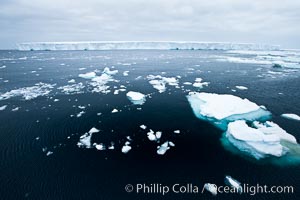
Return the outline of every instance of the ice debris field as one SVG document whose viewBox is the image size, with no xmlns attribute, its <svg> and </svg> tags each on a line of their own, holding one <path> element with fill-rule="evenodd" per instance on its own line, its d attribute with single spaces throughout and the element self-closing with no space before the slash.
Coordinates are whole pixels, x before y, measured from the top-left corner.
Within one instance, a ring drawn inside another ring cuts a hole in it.
<svg viewBox="0 0 300 200">
<path fill-rule="evenodd" d="M 80 68 L 77 77 L 73 76 L 62 85 L 39 82 L 30 86 L 16 88 L 0 93 L 0 113 L 9 110 L 16 112 L 23 108 L 6 103 L 17 98 L 23 101 L 30 101 L 44 96 L 55 103 L 60 101 L 59 95 L 74 95 L 90 93 L 98 93 L 102 95 L 115 95 L 116 100 L 121 96 L 126 97 L 128 101 L 126 106 L 112 107 L 111 112 L 104 115 L 118 115 L 125 109 L 141 111 L 144 104 L 151 104 L 151 99 L 156 95 L 162 95 L 170 92 L 169 88 L 180 91 L 190 105 L 191 111 L 200 120 L 210 123 L 223 132 L 222 143 L 227 150 L 252 158 L 258 161 L 267 158 L 277 159 L 281 157 L 296 158 L 300 156 L 300 148 L 295 137 L 272 121 L 272 111 L 262 105 L 258 105 L 250 100 L 231 94 L 225 94 L 200 91 L 204 88 L 209 91 L 210 84 L 214 80 L 207 80 L 201 77 L 197 77 L 191 81 L 182 80 L 182 75 L 168 76 L 163 73 L 154 73 L 143 76 L 136 76 L 134 80 L 142 79 L 152 88 L 151 92 L 127 89 L 132 83 L 128 77 L 131 72 L 131 67 L 135 63 L 123 63 L 122 66 L 127 66 L 126 70 L 121 70 L 114 66 L 108 67 L 101 67 L 92 71 L 88 71 L 84 68 Z M 275 51 L 271 54 L 267 52 L 256 52 L 250 50 L 262 48 L 258 46 L 248 45 L 248 51 L 238 51 L 239 45 L 223 44 L 159 43 L 134 43 L 134 48 L 125 43 L 96 43 L 84 44 L 78 43 L 74 44 L 58 43 L 38 43 L 36 44 L 20 44 L 19 49 L 24 50 L 60 50 L 69 49 L 74 50 L 83 49 L 140 49 L 146 49 L 154 46 L 159 49 L 173 49 L 179 45 L 180 49 L 190 49 L 192 44 L 200 49 L 224 49 L 237 50 L 229 52 L 234 56 L 242 53 L 254 56 L 248 59 L 240 59 L 236 57 L 222 57 L 214 58 L 221 62 L 226 61 L 230 62 L 251 63 L 266 65 L 278 64 L 277 67 L 298 68 L 300 60 L 292 59 L 295 54 L 289 54 Z M 134 150 L 134 138 L 129 135 L 121 140 L 106 142 L 94 142 L 93 137 L 103 134 L 101 128 L 96 125 L 82 133 L 78 133 L 67 137 L 78 137 L 77 146 L 84 149 L 94 149 L 100 151 L 119 151 L 124 154 L 130 154 Z M 159 157 L 177 147 L 171 137 L 165 137 L 165 132 L 161 130 L 156 130 L 147 124 L 140 124 L 139 129 L 144 138 L 157 145 L 156 152 Z M 75 106 L 78 112 L 71 113 L 69 117 L 79 118 L 87 114 L 87 109 L 90 105 Z M 297 114 L 290 113 L 282 113 L 281 117 L 298 122 L 300 118 Z M 248 87 L 241 85 L 237 85 L 231 89 L 233 93 L 237 90 L 248 91 Z M 46 156 L 51 156 L 54 152 L 53 148 L 44 147 L 42 150 Z M 180 130 L 175 127 L 171 134 L 181 135 L 184 130 Z M 210 185 L 206 185 L 206 189 L 213 192 L 214 188 Z M 187 71 L 195 71 L 195 68 L 188 68 Z M 5 70 L 7 66 L 2 66 L 0 70 Z M 103 116 L 100 111 L 96 116 Z M 19 60 L 26 60 L 26 58 L 19 58 Z M 126 81 L 121 82 L 120 77 Z M 233 180 L 228 178 L 229 182 Z M 30 73 L 38 73 L 34 71 Z"/>
</svg>

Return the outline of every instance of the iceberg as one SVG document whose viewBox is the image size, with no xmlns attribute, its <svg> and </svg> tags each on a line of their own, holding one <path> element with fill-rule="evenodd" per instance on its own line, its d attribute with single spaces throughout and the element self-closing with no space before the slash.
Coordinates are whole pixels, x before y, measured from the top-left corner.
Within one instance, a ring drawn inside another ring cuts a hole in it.
<svg viewBox="0 0 300 200">
<path fill-rule="evenodd" d="M 57 88 L 57 89 L 62 91 L 63 93 L 68 95 L 71 94 L 78 94 L 83 93 L 83 89 L 86 87 L 83 85 L 84 84 L 80 82 L 80 83 L 69 85 L 62 86 Z"/>
<path fill-rule="evenodd" d="M 285 114 L 280 115 L 285 118 L 294 120 L 299 121 L 300 121 L 300 116 L 295 114 L 289 113 Z"/>
<path fill-rule="evenodd" d="M 243 119 L 249 121 L 261 120 L 265 120 L 270 119 L 271 113 L 263 108 L 252 102 L 247 99 L 243 99 L 239 97 L 232 95 L 226 94 L 204 93 L 190 92 L 187 96 L 187 98 L 195 115 L 200 119 L 208 121 L 212 123 L 223 130 L 227 130 L 227 123 L 231 121 L 239 120 Z"/>
<path fill-rule="evenodd" d="M 183 41 L 89 41 L 85 42 L 49 42 L 21 43 L 17 44 L 17 48 L 22 51 L 39 50 L 131 50 L 135 49 L 144 50 L 200 50 L 278 50 L 279 46 L 275 45 L 261 44 L 247 43 L 211 42 L 184 41 Z"/>
<path fill-rule="evenodd" d="M 237 120 L 228 124 L 228 128 L 225 134 L 225 136 L 230 143 L 238 149 L 244 153 L 255 158 L 257 160 L 271 156 L 278 157 L 285 155 L 289 151 L 289 147 L 288 143 L 297 144 L 295 137 L 289 134 L 275 123 L 268 121 L 264 123 L 260 123 L 256 121 L 252 123 L 252 127 L 248 126 L 244 120 Z"/>
<path fill-rule="evenodd" d="M 146 100 L 145 95 L 139 92 L 129 91 L 126 95 L 129 100 L 134 104 L 136 105 L 140 105 L 144 104 Z"/>
</svg>

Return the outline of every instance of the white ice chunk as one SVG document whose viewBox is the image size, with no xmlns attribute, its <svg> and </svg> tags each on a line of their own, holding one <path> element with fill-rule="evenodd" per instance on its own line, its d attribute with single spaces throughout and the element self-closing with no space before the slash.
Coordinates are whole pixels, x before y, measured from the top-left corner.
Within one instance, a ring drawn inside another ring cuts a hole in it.
<svg viewBox="0 0 300 200">
<path fill-rule="evenodd" d="M 237 89 L 242 90 L 247 90 L 248 88 L 244 86 L 235 86 Z"/>
<path fill-rule="evenodd" d="M 127 153 L 131 150 L 131 146 L 125 145 L 123 146 L 121 152 L 122 150 L 122 153 L 126 154 Z"/>
<path fill-rule="evenodd" d="M 78 76 L 85 79 L 91 79 L 96 77 L 96 73 L 94 72 L 90 72 L 83 74 L 79 74 Z"/>
<path fill-rule="evenodd" d="M 279 157 L 283 156 L 287 152 L 288 148 L 282 145 L 281 141 L 283 140 L 292 143 L 297 144 L 296 139 L 278 126 L 278 125 L 272 122 L 267 122 L 263 124 L 257 122 L 253 122 L 254 128 L 248 126 L 244 120 L 238 120 L 228 124 L 228 129 L 226 133 L 226 137 L 230 143 L 241 151 L 250 155 L 257 159 L 263 158 L 269 155 Z"/>
<path fill-rule="evenodd" d="M 145 95 L 139 92 L 129 91 L 126 95 L 129 100 L 134 104 L 136 105 L 140 105 L 144 104 L 146 100 Z"/>
<path fill-rule="evenodd" d="M 211 194 L 216 195 L 217 195 L 217 186 L 214 184 L 209 183 L 205 183 L 204 185 L 204 189 L 205 189 L 211 193 Z"/>
<path fill-rule="evenodd" d="M 169 144 L 168 141 L 164 143 L 160 146 L 158 146 L 157 154 L 161 155 L 165 155 L 163 154 L 167 153 L 165 152 L 171 148 L 167 145 Z"/>
<path fill-rule="evenodd" d="M 110 112 L 113 113 L 115 113 L 120 112 L 116 109 L 114 109 Z"/>
<path fill-rule="evenodd" d="M 242 193 L 243 191 L 243 187 L 242 189 L 241 183 L 234 179 L 230 176 L 226 176 L 225 179 L 225 183 L 234 188 L 238 193 Z"/>
<path fill-rule="evenodd" d="M 118 73 L 118 70 L 111 70 L 107 67 L 105 67 L 103 71 L 103 73 L 110 75 L 114 75 Z"/>
<path fill-rule="evenodd" d="M 190 104 L 192 108 L 194 113 L 198 118 L 214 122 L 218 127 L 218 123 L 222 120 L 226 120 L 231 121 L 240 119 L 244 119 L 252 121 L 262 118 L 266 118 L 270 116 L 270 113 L 262 108 L 256 104 L 252 102 L 247 99 L 243 99 L 239 97 L 227 94 L 204 93 L 200 93 L 190 92 L 187 97 Z"/>
<path fill-rule="evenodd" d="M 0 111 L 2 111 L 6 109 L 7 105 L 4 105 L 0 107 Z"/>
<path fill-rule="evenodd" d="M 300 116 L 295 114 L 289 113 L 285 114 L 280 115 L 285 118 L 294 120 L 299 121 L 300 121 Z"/>
<path fill-rule="evenodd" d="M 145 130 L 147 127 L 148 126 L 142 125 L 140 125 L 140 128 Z"/>
<path fill-rule="evenodd" d="M 94 127 L 90 129 L 88 133 L 91 134 L 99 132 L 99 131 L 101 131 L 96 128 Z"/>
</svg>

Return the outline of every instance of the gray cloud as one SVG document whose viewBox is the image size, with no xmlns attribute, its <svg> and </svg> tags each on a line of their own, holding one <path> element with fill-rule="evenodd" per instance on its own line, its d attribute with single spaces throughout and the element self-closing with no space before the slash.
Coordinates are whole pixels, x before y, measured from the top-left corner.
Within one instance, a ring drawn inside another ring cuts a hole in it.
<svg viewBox="0 0 300 200">
<path fill-rule="evenodd" d="M 0 0 L 0 24 L 1 28 L 0 35 L 0 48 L 13 48 L 17 42 L 62 41 L 120 40 L 179 40 L 241 42 L 252 42 L 274 44 L 279 44 L 287 48 L 300 48 L 300 28 L 299 24 L 300 18 L 300 2 L 293 0 L 280 1 L 276 0 L 245 0 L 241 1 L 235 0 L 216 0 L 212 1 L 202 0 L 153 0 L 149 1 L 143 0 L 73 0 Z"/>
</svg>

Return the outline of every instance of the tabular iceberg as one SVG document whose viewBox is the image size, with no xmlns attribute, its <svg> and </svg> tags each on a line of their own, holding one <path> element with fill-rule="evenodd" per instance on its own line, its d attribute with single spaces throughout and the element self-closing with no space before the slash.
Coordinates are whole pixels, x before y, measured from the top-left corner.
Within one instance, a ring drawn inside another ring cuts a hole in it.
<svg viewBox="0 0 300 200">
<path fill-rule="evenodd" d="M 162 50 L 181 49 L 188 49 L 192 50 L 196 49 L 207 50 L 278 50 L 280 46 L 263 44 L 243 43 L 235 43 L 203 42 L 181 41 L 96 41 L 90 42 L 45 42 L 27 43 L 23 43 L 17 44 L 17 48 L 24 51 L 35 50 L 108 50 L 141 49 L 158 49 Z"/>
</svg>

